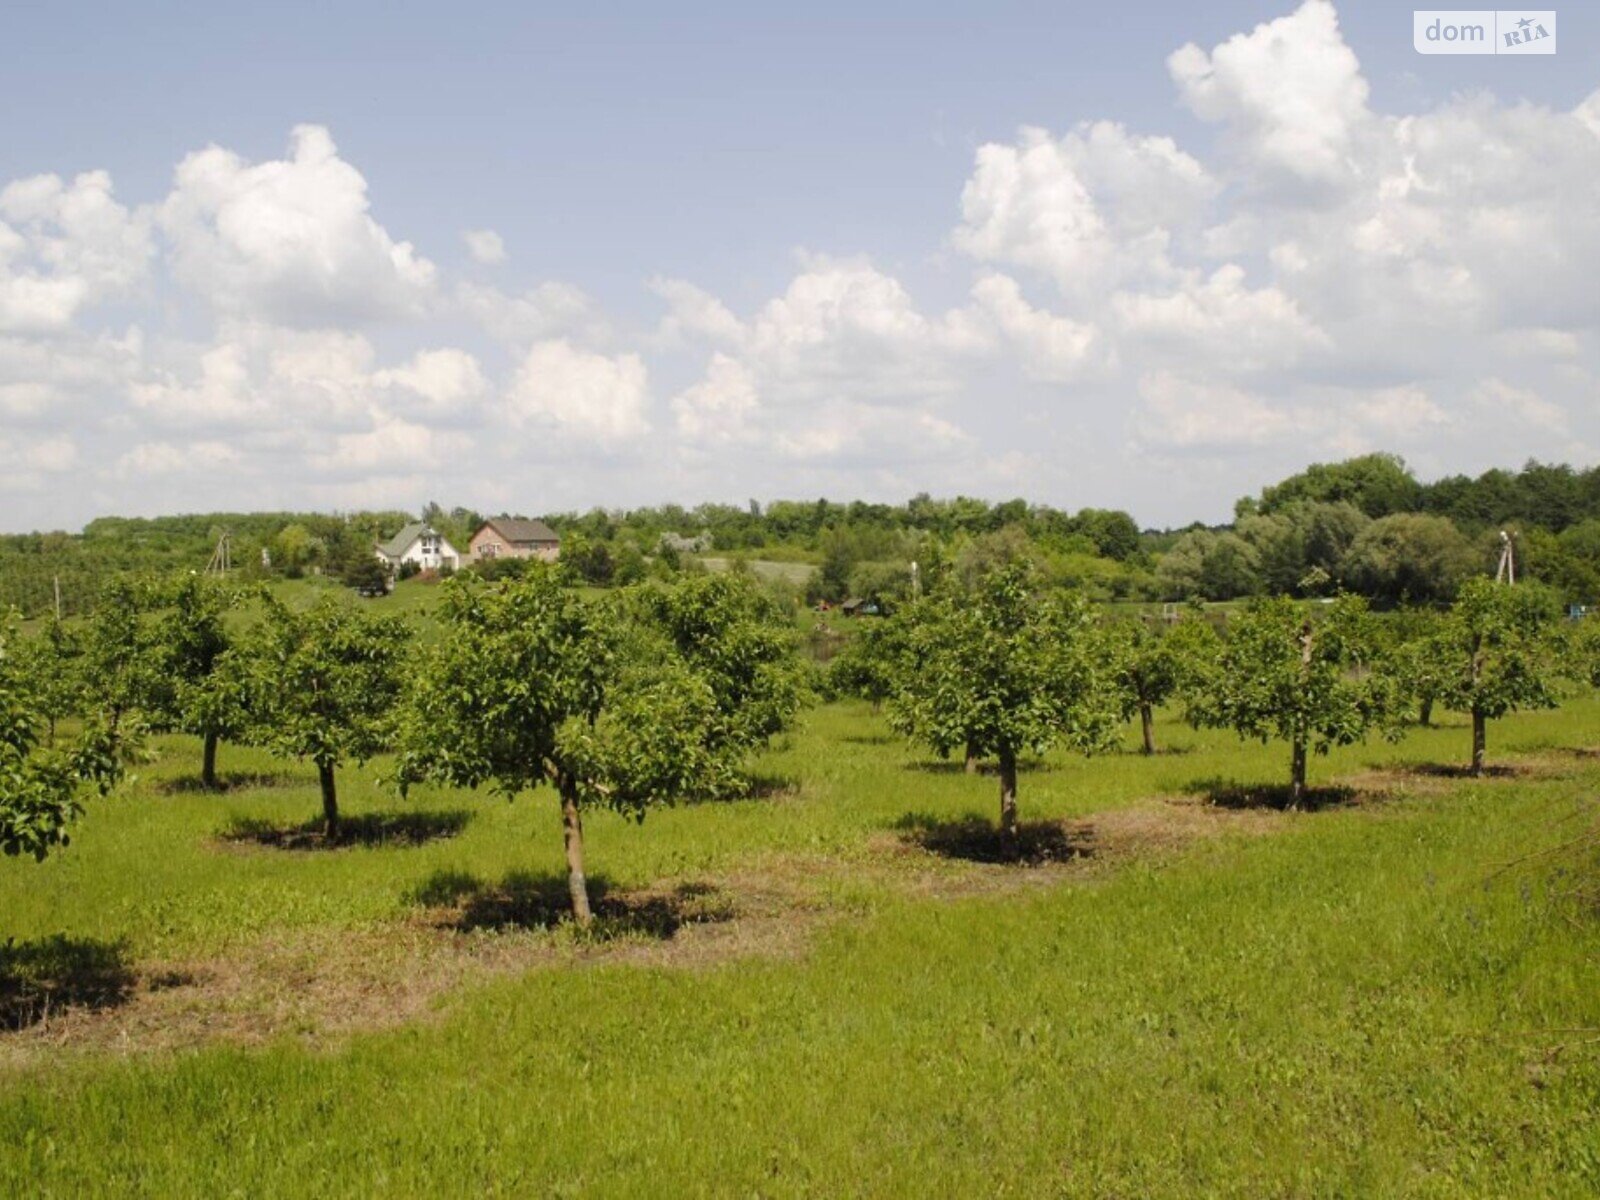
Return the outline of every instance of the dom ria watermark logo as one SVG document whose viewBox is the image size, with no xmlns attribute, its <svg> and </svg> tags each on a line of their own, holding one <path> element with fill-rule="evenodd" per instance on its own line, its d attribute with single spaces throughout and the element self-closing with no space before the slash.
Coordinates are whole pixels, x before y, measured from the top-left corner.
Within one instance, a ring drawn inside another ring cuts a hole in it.
<svg viewBox="0 0 1600 1200">
<path fill-rule="evenodd" d="M 1421 54 L 1490 54 L 1507 55 L 1552 54 L 1556 53 L 1556 12 L 1552 10 L 1416 10 L 1414 14 L 1414 47 Z"/>
</svg>

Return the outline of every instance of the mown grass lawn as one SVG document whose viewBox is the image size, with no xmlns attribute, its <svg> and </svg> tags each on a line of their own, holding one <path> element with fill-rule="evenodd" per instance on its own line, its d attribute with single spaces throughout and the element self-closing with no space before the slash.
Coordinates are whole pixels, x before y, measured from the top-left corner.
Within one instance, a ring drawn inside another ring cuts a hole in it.
<svg viewBox="0 0 1600 1200">
<path fill-rule="evenodd" d="M 285 850 L 224 832 L 290 828 L 318 809 L 313 773 L 225 746 L 221 768 L 244 778 L 220 797 L 188 789 L 196 747 L 171 738 L 137 784 L 91 807 L 69 849 L 43 864 L 0 862 L 0 933 L 26 948 L 59 933 L 128 964 L 130 993 L 97 1013 L 62 1013 L 0 1037 L 0 1194 L 181 1194 L 1298 1195 L 1594 1195 L 1600 1185 L 1600 919 L 1573 898 L 1584 859 L 1546 851 L 1591 825 L 1600 759 L 1569 752 L 1600 743 L 1600 700 L 1493 725 L 1490 751 L 1520 773 L 1476 782 L 1399 768 L 1465 760 L 1463 722 L 1315 761 L 1312 783 L 1348 782 L 1354 801 L 1305 814 L 1244 813 L 1157 797 L 1224 795 L 1284 777 L 1288 753 L 1165 724 L 1161 756 L 1053 757 L 1022 776 L 1023 817 L 1079 820 L 1098 856 L 1029 869 L 940 858 L 910 844 L 917 833 L 993 812 L 995 784 L 908 751 L 863 704 L 823 706 L 760 762 L 760 798 L 653 813 L 641 826 L 601 813 L 588 819 L 590 867 L 615 896 L 706 887 L 727 900 L 715 923 L 676 932 L 637 926 L 591 946 L 562 928 L 455 924 L 460 897 L 538 891 L 562 861 L 555 800 L 426 791 L 403 803 L 372 781 L 382 762 L 341 776 L 350 814 L 411 814 L 397 839 L 336 849 Z M 384 1006 L 435 965 L 448 942 L 454 967 L 396 1020 Z M 1115 844 L 1116 813 L 1137 814 L 1154 837 Z"/>
</svg>

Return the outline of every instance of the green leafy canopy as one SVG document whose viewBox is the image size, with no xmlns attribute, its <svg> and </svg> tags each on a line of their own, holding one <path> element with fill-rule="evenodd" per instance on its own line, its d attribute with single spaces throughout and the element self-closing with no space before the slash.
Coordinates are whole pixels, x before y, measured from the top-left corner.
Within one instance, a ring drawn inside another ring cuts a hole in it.
<svg viewBox="0 0 1600 1200">
<path fill-rule="evenodd" d="M 786 726 L 801 700 L 799 673 L 789 641 L 749 581 L 734 576 L 690 578 L 672 585 L 643 585 L 588 604 L 563 585 L 558 571 L 536 566 L 518 580 L 492 586 L 462 577 L 448 582 L 441 615 L 447 637 L 420 673 L 404 731 L 399 776 L 402 787 L 424 779 L 470 787 L 488 785 L 511 796 L 549 782 L 584 803 L 601 803 L 641 818 L 648 807 L 691 795 L 730 791 L 745 753 Z"/>
<path fill-rule="evenodd" d="M 1291 741 L 1325 755 L 1332 746 L 1356 743 L 1376 728 L 1390 734 L 1397 730 L 1398 694 L 1391 675 L 1373 669 L 1377 643 L 1372 617 L 1363 599 L 1343 595 L 1317 614 L 1305 605 L 1284 597 L 1260 600 L 1231 619 L 1215 670 L 1193 696 L 1189 718 L 1197 725 L 1235 729 L 1242 737 Z"/>
<path fill-rule="evenodd" d="M 321 767 L 333 767 L 347 760 L 364 761 L 390 744 L 404 690 L 404 654 L 413 641 L 409 627 L 398 617 L 372 615 L 329 595 L 301 613 L 269 595 L 262 598 L 264 617 L 240 647 L 229 668 L 244 673 L 238 684 L 251 725 L 251 737 L 278 755 L 312 760 Z"/>
<path fill-rule="evenodd" d="M 0 629 L 0 851 L 11 856 L 26 854 L 42 860 L 52 848 L 68 842 L 68 826 L 80 809 L 80 797 L 87 787 L 107 792 L 121 775 L 121 762 L 114 743 L 102 726 L 91 723 L 73 746 L 60 749 L 43 746 L 44 712 L 36 677 L 28 669 L 27 660 L 18 654 L 19 636 L 14 625 L 8 621 Z"/>
<path fill-rule="evenodd" d="M 1103 747 L 1115 733 L 1118 711 L 1106 674 L 1094 650 L 1095 620 L 1093 606 L 1077 592 L 1041 593 L 1028 563 L 1012 563 L 982 574 L 970 592 L 951 589 L 908 608 L 904 615 L 908 627 L 903 684 L 890 701 L 888 712 L 892 725 L 943 755 L 965 748 L 980 754 L 1014 754 L 1064 744 L 1087 752 Z"/>
</svg>

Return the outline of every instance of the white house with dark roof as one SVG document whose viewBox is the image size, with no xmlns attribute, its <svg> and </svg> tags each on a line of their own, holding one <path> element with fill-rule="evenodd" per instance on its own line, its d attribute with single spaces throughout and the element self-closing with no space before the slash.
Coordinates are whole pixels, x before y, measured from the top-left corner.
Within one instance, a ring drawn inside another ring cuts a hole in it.
<svg viewBox="0 0 1600 1200">
<path fill-rule="evenodd" d="M 427 524 L 411 522 L 386 542 L 380 543 L 375 547 L 377 558 L 392 572 L 397 572 L 404 563 L 414 563 L 419 570 L 455 569 L 461 565 L 460 555 L 444 536 Z"/>
</svg>

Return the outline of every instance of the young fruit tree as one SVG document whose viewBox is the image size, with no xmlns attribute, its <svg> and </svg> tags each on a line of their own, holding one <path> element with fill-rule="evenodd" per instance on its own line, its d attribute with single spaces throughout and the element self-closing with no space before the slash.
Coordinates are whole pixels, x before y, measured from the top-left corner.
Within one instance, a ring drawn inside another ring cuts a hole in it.
<svg viewBox="0 0 1600 1200">
<path fill-rule="evenodd" d="M 38 636 L 19 639 L 12 648 L 30 681 L 38 711 L 45 723 L 45 745 L 54 747 L 58 726 L 61 722 L 80 713 L 84 705 L 85 686 L 82 667 L 82 647 L 79 639 L 61 619 L 50 620 Z"/>
<path fill-rule="evenodd" d="M 1417 723 L 1424 728 L 1431 727 L 1434 708 L 1440 702 L 1450 671 L 1449 654 L 1441 640 L 1446 625 L 1443 613 L 1425 609 L 1413 609 L 1392 614 L 1388 621 L 1389 642 L 1386 653 L 1389 671 L 1407 702 L 1415 707 Z"/>
<path fill-rule="evenodd" d="M 147 588 L 128 580 L 118 578 L 103 585 L 81 632 L 79 665 L 81 670 L 79 697 L 83 721 L 102 730 L 108 739 L 130 752 L 142 736 L 154 689 L 155 675 L 146 616 L 149 597 Z"/>
<path fill-rule="evenodd" d="M 702 795 L 733 795 L 746 783 L 738 770 L 746 752 L 762 745 L 789 725 L 802 699 L 802 674 L 791 629 L 774 603 L 748 575 L 728 572 L 685 577 L 675 586 L 645 586 L 618 594 L 625 624 L 665 638 L 672 654 L 711 688 L 716 709 L 703 737 L 713 762 L 727 771 L 702 785 Z"/>
<path fill-rule="evenodd" d="M 1555 707 L 1552 682 L 1558 670 L 1551 625 L 1555 607 L 1550 595 L 1534 585 L 1507 586 L 1482 577 L 1464 583 L 1454 605 L 1434 641 L 1447 673 L 1439 697 L 1449 708 L 1470 714 L 1472 726 L 1471 774 L 1482 775 L 1485 766 L 1487 722 L 1519 709 Z"/>
<path fill-rule="evenodd" d="M 898 616 L 890 619 L 862 622 L 858 621 L 844 646 L 828 665 L 826 688 L 830 694 L 841 697 L 850 696 L 870 701 L 876 711 L 897 692 L 904 677 L 903 660 L 906 650 L 908 623 Z"/>
<path fill-rule="evenodd" d="M 404 621 L 396 617 L 369 614 L 340 599 L 327 595 L 306 611 L 295 611 L 270 594 L 263 597 L 264 619 L 229 657 L 241 656 L 226 669 L 242 671 L 242 704 L 251 717 L 250 738 L 279 756 L 311 760 L 317 767 L 323 805 L 325 837 L 335 842 L 341 834 L 335 770 L 346 761 L 363 762 L 388 747 L 405 685 L 404 661 L 414 637 Z"/>
<path fill-rule="evenodd" d="M 121 760 L 103 726 L 91 725 L 71 748 L 57 749 L 43 744 L 47 720 L 35 676 L 22 656 L 24 641 L 9 621 L 0 627 L 0 850 L 9 856 L 28 854 L 41 861 L 54 846 L 67 844 L 69 823 L 79 810 L 81 794 L 88 788 L 107 792 L 121 775 Z"/>
<path fill-rule="evenodd" d="M 216 767 L 218 742 L 243 737 L 248 724 L 247 673 L 237 669 L 238 655 L 230 656 L 233 643 L 225 618 L 239 594 L 215 578 L 191 573 L 181 577 L 165 590 L 150 638 L 153 658 L 152 715 L 162 727 L 190 733 L 202 739 L 202 786 L 213 791 L 219 786 Z"/>
<path fill-rule="evenodd" d="M 1600 617 L 1588 615 L 1567 621 L 1559 636 L 1556 651 L 1559 655 L 1562 675 L 1565 680 L 1582 688 L 1592 687 L 1600 688 Z"/>
<path fill-rule="evenodd" d="M 1363 599 L 1343 595 L 1320 614 L 1286 597 L 1259 600 L 1230 620 L 1216 667 L 1205 686 L 1194 689 L 1188 716 L 1195 725 L 1232 728 L 1243 738 L 1289 741 L 1291 749 L 1289 808 L 1298 809 L 1305 801 L 1308 751 L 1325 755 L 1333 746 L 1354 744 L 1376 728 L 1393 735 L 1396 690 L 1389 675 L 1372 669 L 1375 642 L 1372 618 Z"/>
<path fill-rule="evenodd" d="M 929 747 L 943 759 L 959 751 L 967 774 L 977 774 L 983 756 L 993 751 L 984 738 L 990 722 L 983 692 L 985 681 L 981 673 L 955 661 L 950 645 L 958 636 L 956 621 L 964 599 L 975 593 L 978 575 L 912 604 L 887 622 L 896 631 L 863 649 L 870 654 L 875 683 L 887 703 L 886 716 L 890 728 Z M 942 666 L 938 677 L 928 672 L 935 660 Z"/>
<path fill-rule="evenodd" d="M 1141 620 L 1116 622 L 1103 628 L 1102 645 L 1121 720 L 1127 722 L 1136 715 L 1140 718 L 1143 754 L 1156 754 L 1154 711 L 1175 695 L 1186 682 L 1213 659 L 1217 649 L 1215 634 L 1202 617 L 1192 613 L 1175 624 L 1154 625 Z"/>
<path fill-rule="evenodd" d="M 1043 593 L 1033 567 L 1013 562 L 981 573 L 967 592 L 947 592 L 912 605 L 903 614 L 909 625 L 905 679 L 889 706 L 890 724 L 944 756 L 956 750 L 995 756 L 999 768 L 1000 832 L 1003 845 L 1014 848 L 1018 841 L 1018 764 L 1020 756 L 1062 744 L 1090 753 L 1109 744 L 1117 729 L 1117 703 L 1095 645 L 1097 634 L 1092 606 L 1078 593 Z"/>
<path fill-rule="evenodd" d="M 642 821 L 648 809 L 687 796 L 725 791 L 748 750 L 787 724 L 799 699 L 794 666 L 785 660 L 787 645 L 754 604 L 747 583 L 692 579 L 671 586 L 628 591 L 589 604 L 563 585 L 558 571 L 537 565 L 519 579 L 491 586 L 462 575 L 445 585 L 440 616 L 446 636 L 419 675 L 401 739 L 399 781 L 403 790 L 423 780 L 475 788 L 483 785 L 510 797 L 548 783 L 559 797 L 572 913 L 585 926 L 593 919 L 585 868 L 582 813 L 602 805 Z"/>
</svg>

